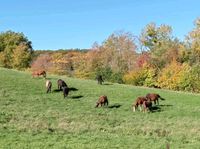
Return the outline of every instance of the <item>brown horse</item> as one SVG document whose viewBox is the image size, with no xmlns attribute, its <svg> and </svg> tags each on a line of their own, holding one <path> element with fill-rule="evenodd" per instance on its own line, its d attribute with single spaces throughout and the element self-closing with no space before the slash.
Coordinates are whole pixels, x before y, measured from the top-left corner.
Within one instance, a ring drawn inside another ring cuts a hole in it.
<svg viewBox="0 0 200 149">
<path fill-rule="evenodd" d="M 146 97 L 137 97 L 136 101 L 134 102 L 132 106 L 133 111 L 134 113 L 139 106 L 140 110 L 141 112 L 142 110 L 143 102 L 148 100 L 147 99 Z"/>
<path fill-rule="evenodd" d="M 97 102 L 96 106 L 97 108 L 100 104 L 101 106 L 106 104 L 107 106 L 108 104 L 108 100 L 107 96 L 103 95 L 101 96 L 100 96 Z"/>
<path fill-rule="evenodd" d="M 46 77 L 46 72 L 43 70 L 40 70 L 32 72 L 32 77 L 36 77 L 43 76 L 45 79 Z"/>
<path fill-rule="evenodd" d="M 154 102 L 155 106 L 157 103 L 159 106 L 159 98 L 162 100 L 166 100 L 163 98 L 158 94 L 152 93 L 148 93 L 146 96 L 146 98 L 150 101 Z"/>
<path fill-rule="evenodd" d="M 152 102 L 150 101 L 146 101 L 146 99 L 143 103 L 143 110 L 144 112 L 151 111 L 152 106 Z"/>
</svg>

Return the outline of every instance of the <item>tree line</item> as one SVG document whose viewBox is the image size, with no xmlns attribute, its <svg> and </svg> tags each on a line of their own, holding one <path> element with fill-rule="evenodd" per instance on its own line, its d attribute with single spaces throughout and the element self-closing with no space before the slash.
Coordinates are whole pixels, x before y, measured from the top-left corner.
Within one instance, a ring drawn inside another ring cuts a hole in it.
<svg viewBox="0 0 200 149">
<path fill-rule="evenodd" d="M 45 51 L 37 50 L 33 51 L 31 43 L 23 33 L 17 33 L 10 31 L 4 32 L 0 34 L 0 64 L 2 67 L 18 69 L 25 69 L 29 68 L 33 70 L 40 69 L 44 69 L 49 73 L 65 75 L 73 77 L 94 79 L 98 75 L 102 75 L 105 80 L 113 82 L 129 84 L 140 86 L 154 87 L 161 88 L 196 92 L 200 92 L 200 19 L 196 19 L 193 29 L 186 36 L 184 41 L 180 41 L 178 38 L 173 36 L 173 31 L 171 26 L 162 24 L 158 26 L 154 23 L 147 24 L 138 37 L 129 32 L 120 31 L 112 33 L 105 41 L 100 44 L 96 43 L 93 44 L 91 49 L 86 49 L 82 50 L 78 49 L 52 51 L 52 50 Z"/>
</svg>

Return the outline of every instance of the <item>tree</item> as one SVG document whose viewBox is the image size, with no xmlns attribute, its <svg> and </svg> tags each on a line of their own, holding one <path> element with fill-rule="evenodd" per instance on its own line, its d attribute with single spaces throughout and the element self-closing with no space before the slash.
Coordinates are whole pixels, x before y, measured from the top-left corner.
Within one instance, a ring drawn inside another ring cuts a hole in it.
<svg viewBox="0 0 200 149">
<path fill-rule="evenodd" d="M 46 53 L 45 54 L 41 54 L 33 61 L 31 65 L 31 69 L 34 71 L 36 70 L 40 70 L 51 71 L 53 65 L 52 60 L 52 56 L 50 54 Z"/>
<path fill-rule="evenodd" d="M 113 82 L 113 81 L 117 82 L 122 83 L 122 80 L 123 74 L 133 69 L 134 69 L 134 65 L 136 57 L 136 46 L 134 43 L 134 37 L 131 33 L 127 32 L 116 32 L 112 34 L 101 44 L 103 45 L 97 45 L 99 44 L 95 43 L 91 51 L 90 51 L 86 54 L 87 56 L 86 60 L 87 58 L 86 64 L 88 72 L 96 72 L 92 74 L 93 77 L 98 74 L 102 74 L 105 79 Z"/>
<path fill-rule="evenodd" d="M 200 18 L 197 18 L 195 21 L 194 26 L 195 24 L 195 28 L 190 32 L 186 38 L 187 42 L 188 41 L 190 52 L 190 63 L 194 64 L 195 63 L 199 63 L 200 65 Z"/>
<path fill-rule="evenodd" d="M 173 60 L 180 61 L 184 61 L 186 57 L 184 57 L 185 48 L 183 43 L 181 43 L 178 39 L 173 37 L 172 34 L 172 29 L 170 26 L 166 25 L 161 25 L 157 27 L 154 23 L 150 23 L 152 24 L 148 24 L 142 32 L 141 35 L 141 40 L 142 44 L 146 47 L 146 49 L 150 54 L 150 60 L 149 62 L 159 70 L 160 70 L 168 64 L 172 62 Z"/>
<path fill-rule="evenodd" d="M 17 46 L 13 52 L 13 58 L 12 56 L 13 62 L 11 66 L 14 68 L 20 69 L 25 68 L 27 68 L 29 66 L 31 59 L 31 53 L 28 48 L 24 43 L 22 43 L 18 46 Z"/>
<path fill-rule="evenodd" d="M 136 57 L 136 46 L 134 43 L 134 37 L 131 33 L 127 32 L 118 32 L 111 34 L 106 41 L 105 40 L 101 48 L 102 52 L 102 57 L 106 66 L 110 66 L 113 71 L 116 72 L 120 72 L 124 73 L 129 71 L 133 69 L 134 63 L 134 61 Z"/>
<path fill-rule="evenodd" d="M 18 33 L 10 31 L 8 31 L 6 32 L 0 33 L 0 65 L 7 68 L 15 68 L 20 69 L 28 67 L 31 60 L 31 56 L 33 52 L 32 45 L 31 47 L 31 42 L 25 37 L 23 33 Z M 22 62 L 23 64 L 18 64 Z M 20 57 L 20 53 L 22 54 Z"/>
</svg>

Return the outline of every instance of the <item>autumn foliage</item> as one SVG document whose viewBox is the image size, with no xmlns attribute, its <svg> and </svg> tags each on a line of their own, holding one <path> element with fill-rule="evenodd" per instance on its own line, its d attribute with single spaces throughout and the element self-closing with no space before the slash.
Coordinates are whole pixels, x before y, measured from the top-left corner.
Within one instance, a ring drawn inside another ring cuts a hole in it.
<svg viewBox="0 0 200 149">
<path fill-rule="evenodd" d="M 30 41 L 21 33 L 16 33 L 11 31 L 5 32 L 0 34 L 0 66 L 9 68 L 24 69 L 31 67 L 31 70 L 44 70 L 48 73 L 63 75 L 80 78 L 93 79 L 98 75 L 102 75 L 104 80 L 112 82 L 123 83 L 140 86 L 155 87 L 176 90 L 180 90 L 196 92 L 200 92 L 200 19 L 196 19 L 194 30 L 190 31 L 183 42 L 172 35 L 172 27 L 162 24 L 158 26 L 154 23 L 150 23 L 144 28 L 139 36 L 135 36 L 131 33 L 122 31 L 112 33 L 107 39 L 100 44 L 94 43 L 91 49 L 83 50 L 78 49 L 50 51 L 40 51 L 38 50 L 33 52 Z"/>
</svg>

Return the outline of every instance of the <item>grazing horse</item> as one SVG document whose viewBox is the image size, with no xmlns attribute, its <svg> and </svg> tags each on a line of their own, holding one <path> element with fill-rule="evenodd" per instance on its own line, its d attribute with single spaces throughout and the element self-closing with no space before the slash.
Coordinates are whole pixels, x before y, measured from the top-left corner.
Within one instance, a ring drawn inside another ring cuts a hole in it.
<svg viewBox="0 0 200 149">
<path fill-rule="evenodd" d="M 155 106 L 157 103 L 159 106 L 159 98 L 162 100 L 166 100 L 163 98 L 158 94 L 152 93 L 148 93 L 146 96 L 146 98 L 150 101 L 154 102 Z"/>
<path fill-rule="evenodd" d="M 61 90 L 62 90 L 63 87 L 67 87 L 67 84 L 61 79 L 60 78 L 57 82 L 58 86 L 58 89 Z"/>
<path fill-rule="evenodd" d="M 47 93 L 51 92 L 52 82 L 50 80 L 46 80 L 46 89 L 47 89 L 46 93 Z"/>
<path fill-rule="evenodd" d="M 46 72 L 43 70 L 40 70 L 32 72 L 32 76 L 33 78 L 35 77 L 44 76 L 42 77 L 46 78 Z"/>
<path fill-rule="evenodd" d="M 149 111 L 151 111 L 152 106 L 152 102 L 150 101 L 146 101 L 146 99 L 143 103 L 143 110 L 144 112 Z"/>
<path fill-rule="evenodd" d="M 67 97 L 69 92 L 69 88 L 67 86 L 63 86 L 65 87 L 62 87 L 64 98 Z"/>
<path fill-rule="evenodd" d="M 98 82 L 98 84 L 102 85 L 102 82 L 104 82 L 102 76 L 103 75 L 97 75 L 96 79 Z"/>
<path fill-rule="evenodd" d="M 136 101 L 134 102 L 132 106 L 133 110 L 134 113 L 138 107 L 140 107 L 140 111 L 142 111 L 142 108 L 144 101 L 147 101 L 147 98 L 145 97 L 137 97 Z"/>
<path fill-rule="evenodd" d="M 96 104 L 96 108 L 97 107 L 100 105 L 101 106 L 106 104 L 108 107 L 108 100 L 107 96 L 103 95 L 101 96 L 100 96 Z"/>
</svg>

